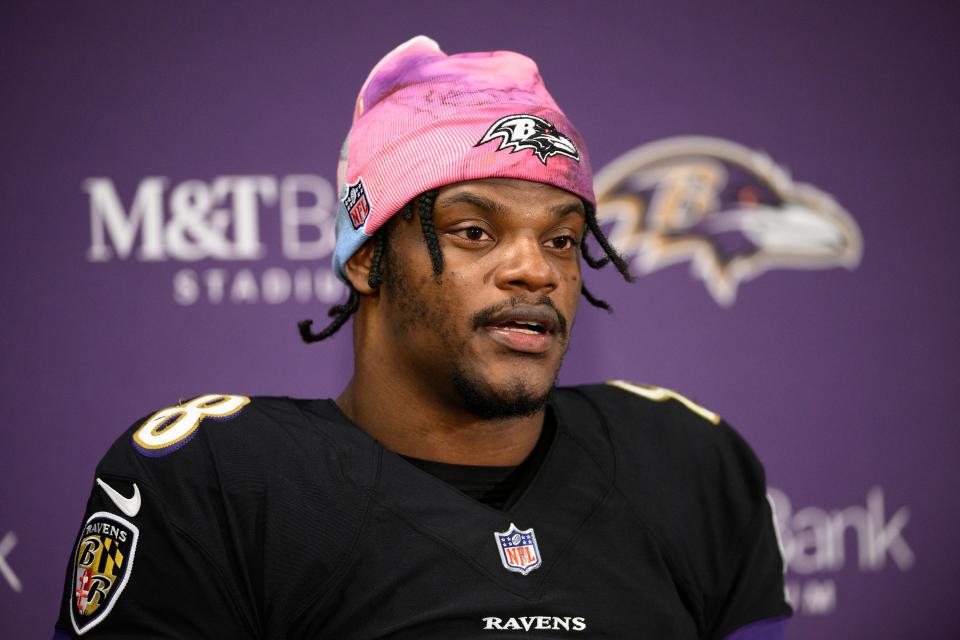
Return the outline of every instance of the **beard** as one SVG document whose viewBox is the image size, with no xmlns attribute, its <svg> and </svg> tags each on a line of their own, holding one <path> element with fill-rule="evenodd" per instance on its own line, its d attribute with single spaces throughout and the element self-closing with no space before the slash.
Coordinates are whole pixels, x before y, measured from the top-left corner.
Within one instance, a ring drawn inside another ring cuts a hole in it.
<svg viewBox="0 0 960 640">
<path fill-rule="evenodd" d="M 465 409 L 479 418 L 492 420 L 535 415 L 544 408 L 555 383 L 555 378 L 545 391 L 538 393 L 521 380 L 513 380 L 500 389 L 493 389 L 485 380 L 473 372 L 457 367 L 452 375 L 452 382 L 463 403 Z"/>
<path fill-rule="evenodd" d="M 501 383 L 496 389 L 472 367 L 462 367 L 460 361 L 455 364 L 451 379 L 466 409 L 478 417 L 485 419 L 501 419 L 534 415 L 544 408 L 556 382 L 560 366 L 560 362 L 545 389 L 539 390 L 533 387 L 520 377 Z M 523 303 L 535 302 L 519 296 L 514 296 L 510 300 L 485 308 L 474 314 L 471 320 L 471 326 L 474 331 L 482 329 L 495 314 L 508 307 Z M 568 336 L 567 320 L 547 296 L 541 295 L 535 303 L 552 307 L 557 313 L 559 338 L 565 342 Z M 527 354 L 526 357 L 538 359 L 537 355 Z M 458 353 L 462 357 L 464 352 L 461 348 Z M 525 357 L 521 353 L 516 357 Z"/>
</svg>

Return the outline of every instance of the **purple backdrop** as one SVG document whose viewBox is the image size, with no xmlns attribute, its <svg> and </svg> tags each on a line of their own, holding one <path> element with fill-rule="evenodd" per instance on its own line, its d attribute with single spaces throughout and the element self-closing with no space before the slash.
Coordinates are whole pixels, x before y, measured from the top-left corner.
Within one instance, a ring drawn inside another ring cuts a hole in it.
<svg viewBox="0 0 960 640">
<path fill-rule="evenodd" d="M 797 179 L 832 195 L 852 216 L 863 236 L 863 257 L 856 269 L 775 269 L 740 285 L 734 305 L 720 306 L 683 260 L 627 286 L 611 272 L 587 276 L 592 289 L 615 304 L 614 317 L 584 307 L 560 381 L 568 383 L 625 378 L 679 389 L 737 424 L 764 460 L 782 520 L 791 570 L 788 579 L 798 612 L 787 637 L 948 637 L 960 631 L 952 609 L 959 555 L 952 535 L 959 511 L 950 489 L 958 440 L 951 416 L 959 375 L 957 264 L 950 252 L 958 235 L 958 13 L 952 3 L 654 3 L 483 2 L 479 3 L 244 4 L 28 3 L 7 10 L 0 26 L 3 142 L 3 378 L 7 408 L 0 448 L 0 621 L 4 637 L 50 637 L 65 568 L 99 456 L 132 419 L 184 397 L 209 392 L 326 396 L 338 393 L 351 368 L 349 331 L 310 349 L 300 344 L 293 324 L 322 313 L 339 290 L 329 278 L 327 220 L 336 157 L 364 74 L 386 51 L 419 32 L 430 34 L 448 51 L 513 49 L 534 57 L 554 95 L 589 142 L 596 169 L 642 144 L 679 135 L 708 135 L 766 152 Z"/>
</svg>

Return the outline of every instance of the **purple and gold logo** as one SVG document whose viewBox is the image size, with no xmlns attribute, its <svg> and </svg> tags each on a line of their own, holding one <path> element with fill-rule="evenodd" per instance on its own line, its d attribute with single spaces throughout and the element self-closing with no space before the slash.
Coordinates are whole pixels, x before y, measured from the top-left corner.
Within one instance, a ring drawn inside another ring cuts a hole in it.
<svg viewBox="0 0 960 640">
<path fill-rule="evenodd" d="M 820 269 L 836 267 L 856 268 L 862 256 L 861 232 L 852 216 L 830 195 L 808 184 L 794 182 L 788 172 L 766 155 L 722 139 L 702 137 L 683 137 L 666 139 L 643 145 L 617 158 L 596 175 L 595 188 L 598 200 L 598 221 L 611 225 L 609 238 L 637 272 L 645 274 L 677 263 L 690 262 L 693 275 L 702 280 L 717 303 L 727 307 L 734 302 L 739 284 L 773 269 Z"/>
<path fill-rule="evenodd" d="M 103 620 L 113 607 L 126 585 L 131 573 L 136 551 L 138 532 L 137 527 L 122 517 L 106 512 L 96 512 L 86 521 L 74 557 L 74 576 L 70 610 L 73 627 L 78 635 L 84 634 Z"/>
</svg>

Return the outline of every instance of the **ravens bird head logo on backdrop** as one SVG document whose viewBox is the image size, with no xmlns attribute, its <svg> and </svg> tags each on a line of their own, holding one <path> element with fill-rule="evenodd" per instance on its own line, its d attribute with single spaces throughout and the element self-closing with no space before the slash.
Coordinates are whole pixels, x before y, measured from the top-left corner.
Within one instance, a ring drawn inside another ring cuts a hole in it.
<svg viewBox="0 0 960 640">
<path fill-rule="evenodd" d="M 648 143 L 622 155 L 596 175 L 595 188 L 598 204 L 597 221 L 612 225 L 609 238 L 625 258 L 632 259 L 634 269 L 644 274 L 675 264 L 690 261 L 692 274 L 703 281 L 712 297 L 724 307 L 733 304 L 739 284 L 772 269 L 820 269 L 841 266 L 852 269 L 858 265 L 863 251 L 859 225 L 833 197 L 809 184 L 794 182 L 787 171 L 764 154 L 723 139 L 700 137 L 679 137 Z"/>
</svg>

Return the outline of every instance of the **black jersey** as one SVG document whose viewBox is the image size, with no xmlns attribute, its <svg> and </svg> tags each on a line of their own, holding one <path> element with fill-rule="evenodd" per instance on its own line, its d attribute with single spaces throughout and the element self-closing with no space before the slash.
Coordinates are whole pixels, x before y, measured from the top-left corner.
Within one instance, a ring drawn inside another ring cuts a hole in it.
<svg viewBox="0 0 960 640">
<path fill-rule="evenodd" d="M 343 415 L 332 401 L 207 395 L 140 420 L 114 444 L 96 469 L 96 481 L 68 568 L 58 630 L 68 636 L 115 638 L 520 638 L 524 637 L 719 638 L 751 622 L 791 613 L 784 599 L 782 564 L 760 464 L 744 441 L 719 418 L 666 389 L 619 384 L 556 389 L 549 398 L 557 430 L 537 470 L 505 511 L 480 503 L 380 445 Z"/>
</svg>

